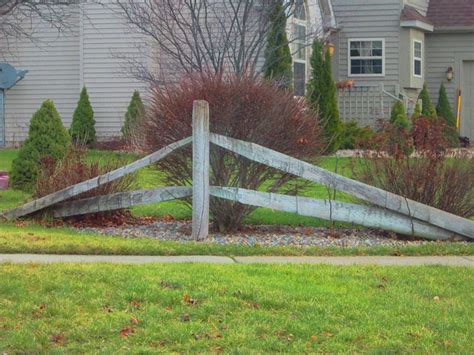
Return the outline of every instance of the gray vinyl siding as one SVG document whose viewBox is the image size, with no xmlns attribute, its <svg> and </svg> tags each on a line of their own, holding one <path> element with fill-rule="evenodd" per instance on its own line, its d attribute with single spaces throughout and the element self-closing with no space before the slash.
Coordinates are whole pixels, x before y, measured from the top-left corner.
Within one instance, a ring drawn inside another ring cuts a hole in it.
<svg viewBox="0 0 474 355">
<path fill-rule="evenodd" d="M 438 92 L 441 81 L 445 85 L 448 96 L 453 109 L 455 111 L 457 106 L 456 91 L 461 87 L 461 65 L 463 60 L 474 60 L 474 32 L 470 33 L 438 33 L 426 34 L 426 43 L 427 53 L 426 57 L 427 67 L 426 74 L 427 84 L 433 101 L 436 105 L 438 98 Z M 446 71 L 449 66 L 453 67 L 454 71 L 454 78 L 450 83 L 446 79 Z"/>
<path fill-rule="evenodd" d="M 143 95 L 146 88 L 145 84 L 134 79 L 131 72 L 132 66 L 124 57 L 132 57 L 136 60 L 141 60 L 138 56 L 145 45 L 144 37 L 133 31 L 112 5 L 105 6 L 90 4 L 85 7 L 83 18 L 83 25 L 81 50 L 82 60 L 82 71 L 81 84 L 86 86 L 95 112 L 97 136 L 101 138 L 119 135 L 125 112 L 134 90 L 139 89 Z M 142 62 L 146 62 L 147 58 L 142 57 Z"/>
<path fill-rule="evenodd" d="M 14 145 L 24 140 L 27 134 L 30 120 L 33 114 L 40 106 L 43 101 L 47 99 L 53 100 L 66 126 L 70 124 L 72 115 L 77 99 L 79 83 L 79 42 L 78 33 L 73 31 L 66 31 L 61 35 L 54 29 L 44 24 L 34 23 L 36 27 L 35 42 L 25 39 L 17 41 L 11 41 L 5 54 L 3 60 L 12 64 L 18 69 L 25 69 L 29 71 L 24 80 L 19 82 L 16 86 L 7 92 L 5 105 L 6 135 L 7 145 Z M 71 18 L 72 25 L 78 21 L 78 9 Z M 0 40 L 0 46 L 6 49 L 6 43 Z"/>
<path fill-rule="evenodd" d="M 400 0 L 334 0 L 332 2 L 337 24 L 340 29 L 336 41 L 336 46 L 338 49 L 338 54 L 335 58 L 335 71 L 337 80 L 344 80 L 349 79 L 354 80 L 356 85 L 375 85 L 382 82 L 388 87 L 393 87 L 399 83 L 399 64 L 400 18 L 401 4 Z M 358 76 L 349 78 L 348 73 L 348 40 L 352 38 L 383 38 L 385 41 L 385 77 L 368 77 Z"/>
<path fill-rule="evenodd" d="M 109 7 L 89 3 L 84 5 L 84 14 L 82 23 L 79 8 L 72 8 L 73 15 L 70 20 L 69 30 L 60 34 L 48 25 L 41 24 L 35 29 L 35 42 L 24 39 L 11 42 L 3 59 L 18 68 L 30 70 L 25 79 L 7 93 L 6 104 L 6 145 L 17 145 L 26 138 L 31 117 L 45 99 L 53 99 L 66 127 L 70 126 L 82 85 L 87 86 L 95 114 L 98 139 L 119 135 L 125 112 L 134 90 L 138 89 L 145 94 L 146 85 L 133 79 L 130 73 L 130 68 L 120 56 L 142 55 L 135 46 L 145 45 L 144 38 L 131 31 L 122 18 Z M 6 45 L 0 38 L 0 46 L 6 49 Z"/>
</svg>

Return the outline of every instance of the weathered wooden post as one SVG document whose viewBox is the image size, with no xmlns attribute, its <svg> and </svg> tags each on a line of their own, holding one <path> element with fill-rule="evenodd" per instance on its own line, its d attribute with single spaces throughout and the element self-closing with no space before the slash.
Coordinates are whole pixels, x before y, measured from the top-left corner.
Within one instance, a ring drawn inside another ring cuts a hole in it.
<svg viewBox="0 0 474 355">
<path fill-rule="evenodd" d="M 208 237 L 209 219 L 209 154 L 210 150 L 209 135 L 209 104 L 205 101 L 194 101 L 193 108 L 193 176 L 192 229 L 192 235 L 195 240 L 202 240 Z"/>
</svg>

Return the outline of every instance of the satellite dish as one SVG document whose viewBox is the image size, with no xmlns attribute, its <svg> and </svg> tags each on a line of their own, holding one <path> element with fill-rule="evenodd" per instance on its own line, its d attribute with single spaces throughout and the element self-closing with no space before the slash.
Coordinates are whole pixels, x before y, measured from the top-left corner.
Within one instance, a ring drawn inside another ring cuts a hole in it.
<svg viewBox="0 0 474 355">
<path fill-rule="evenodd" d="M 18 71 L 11 65 L 7 63 L 0 63 L 0 90 L 5 90 L 13 87 L 19 80 L 23 79 L 26 74 L 26 71 Z"/>
</svg>

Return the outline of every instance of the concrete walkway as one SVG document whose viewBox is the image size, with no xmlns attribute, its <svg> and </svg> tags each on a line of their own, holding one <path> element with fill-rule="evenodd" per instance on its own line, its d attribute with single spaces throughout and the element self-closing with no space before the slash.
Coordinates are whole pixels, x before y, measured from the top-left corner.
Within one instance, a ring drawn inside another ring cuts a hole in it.
<svg viewBox="0 0 474 355">
<path fill-rule="evenodd" d="M 417 265 L 434 265 L 463 266 L 474 267 L 474 256 L 437 256 L 415 257 L 370 256 L 352 257 L 283 257 L 276 256 L 262 257 L 258 256 L 242 257 L 208 256 L 122 256 L 66 255 L 4 254 L 0 254 L 0 263 L 13 263 L 17 264 L 32 263 L 105 263 L 128 264 L 171 263 L 200 263 L 223 264 L 313 264 L 348 265 L 396 265 L 400 266 Z"/>
</svg>

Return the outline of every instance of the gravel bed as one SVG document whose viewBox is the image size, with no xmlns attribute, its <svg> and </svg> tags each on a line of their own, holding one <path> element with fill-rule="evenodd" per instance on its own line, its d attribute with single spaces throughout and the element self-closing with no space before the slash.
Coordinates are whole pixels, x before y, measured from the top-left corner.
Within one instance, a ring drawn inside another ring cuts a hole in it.
<svg viewBox="0 0 474 355">
<path fill-rule="evenodd" d="M 399 238 L 394 234 L 376 230 L 338 229 L 295 227 L 281 226 L 246 226 L 243 230 L 230 235 L 211 232 L 206 242 L 222 245 L 229 245 L 233 244 L 249 246 L 257 245 L 264 246 L 295 246 L 306 247 L 310 246 L 329 247 L 357 247 L 421 245 L 435 242 L 406 238 Z M 79 228 L 80 231 L 112 236 L 121 236 L 125 238 L 146 238 L 166 241 L 193 242 L 191 235 L 191 222 L 157 222 L 149 225 L 126 226 L 101 228 Z"/>
</svg>

